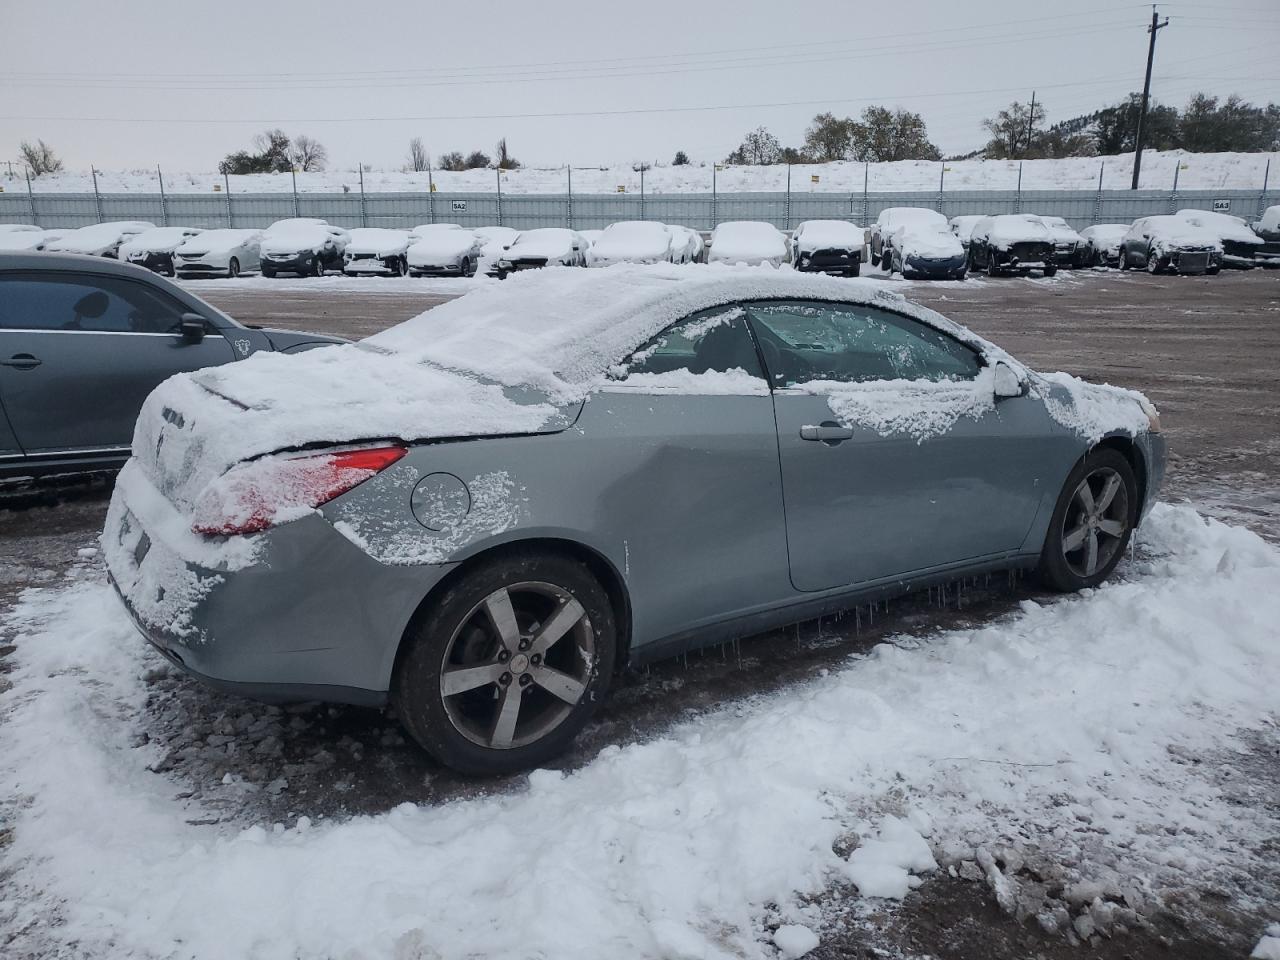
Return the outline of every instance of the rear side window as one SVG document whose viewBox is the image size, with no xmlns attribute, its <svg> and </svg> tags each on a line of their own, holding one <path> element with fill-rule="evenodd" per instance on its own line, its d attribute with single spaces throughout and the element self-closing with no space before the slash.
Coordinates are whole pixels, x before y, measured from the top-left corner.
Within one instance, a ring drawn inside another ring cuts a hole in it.
<svg viewBox="0 0 1280 960">
<path fill-rule="evenodd" d="M 856 382 L 895 380 L 962 380 L 975 378 L 982 366 L 979 356 L 972 348 L 917 320 L 869 306 L 808 301 L 781 301 L 748 304 L 746 308 L 754 326 L 775 387 L 785 387 L 817 381 Z"/>
<path fill-rule="evenodd" d="M 84 274 L 55 274 L 34 272 L 30 274 L 10 274 L 0 277 L 0 329 L 121 333 L 175 333 L 180 330 L 180 317 L 186 310 L 181 303 L 164 292 L 146 284 L 122 278 Z"/>
<path fill-rule="evenodd" d="M 653 375 L 685 372 L 697 375 L 709 373 L 725 374 L 739 371 L 763 381 L 764 375 L 741 306 L 714 308 L 696 313 L 669 327 L 635 352 L 623 365 L 621 380 L 640 375 Z"/>
</svg>

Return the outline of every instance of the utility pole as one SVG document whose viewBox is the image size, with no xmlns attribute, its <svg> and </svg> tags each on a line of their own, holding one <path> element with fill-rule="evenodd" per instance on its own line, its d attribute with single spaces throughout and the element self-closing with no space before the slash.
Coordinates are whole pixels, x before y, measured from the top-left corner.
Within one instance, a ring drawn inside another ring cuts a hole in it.
<svg viewBox="0 0 1280 960">
<path fill-rule="evenodd" d="M 1140 111 L 1135 137 L 1135 153 L 1131 186 L 1132 191 L 1138 189 L 1143 144 L 1144 124 L 1148 106 L 1155 45 L 1158 31 L 1169 24 L 1168 17 L 1161 24 L 1155 5 L 1153 4 L 1152 20 L 1148 30 L 1150 37 L 1143 92 Z"/>
<path fill-rule="evenodd" d="M 1027 147 L 1024 156 L 1029 153 L 1032 145 L 1032 141 L 1034 120 L 1035 98 L 1035 91 L 1033 90 L 1030 102 L 1027 136 Z"/>
</svg>

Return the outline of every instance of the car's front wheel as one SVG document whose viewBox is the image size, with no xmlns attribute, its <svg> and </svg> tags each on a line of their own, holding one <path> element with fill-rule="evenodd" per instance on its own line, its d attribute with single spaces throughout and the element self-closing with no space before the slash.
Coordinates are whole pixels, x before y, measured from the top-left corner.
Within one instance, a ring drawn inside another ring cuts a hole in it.
<svg viewBox="0 0 1280 960">
<path fill-rule="evenodd" d="M 240 274 L 240 265 L 238 259 L 234 257 L 229 259 L 228 270 L 228 278 L 237 278 Z"/>
<path fill-rule="evenodd" d="M 1139 509 L 1137 484 L 1130 462 L 1117 450 L 1105 447 L 1094 450 L 1079 462 L 1068 477 L 1053 513 L 1040 560 L 1039 572 L 1046 585 L 1058 590 L 1073 591 L 1095 586 L 1109 576 L 1122 557 L 1132 535 Z"/>
<path fill-rule="evenodd" d="M 614 665 L 617 629 L 607 593 L 584 564 L 564 555 L 516 553 L 479 564 L 449 586 L 411 630 L 393 686 L 394 705 L 404 725 L 416 741 L 444 765 L 471 774 L 506 774 L 541 764 L 563 751 L 585 724 L 607 691 Z"/>
</svg>

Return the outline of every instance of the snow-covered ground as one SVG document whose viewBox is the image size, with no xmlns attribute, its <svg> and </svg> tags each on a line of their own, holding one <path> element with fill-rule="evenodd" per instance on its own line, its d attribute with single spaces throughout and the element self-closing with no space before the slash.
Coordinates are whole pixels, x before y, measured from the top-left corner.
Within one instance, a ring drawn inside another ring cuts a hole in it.
<svg viewBox="0 0 1280 960">
<path fill-rule="evenodd" d="M 612 957 L 790 957 L 821 941 L 834 899 L 898 897 L 942 871 L 988 883 L 1005 909 L 1072 937 L 1135 926 L 1163 903 L 1195 915 L 1199 896 L 1248 918 L 1260 956 L 1275 956 L 1265 934 L 1280 905 L 1273 841 L 1280 827 L 1251 759 L 1280 740 L 1280 549 L 1246 531 L 1202 519 L 1190 507 L 1159 506 L 1114 582 L 1077 596 L 1034 602 L 984 626 L 900 637 L 801 682 L 672 723 L 644 742 L 610 745 L 574 772 L 537 771 L 503 791 L 434 806 L 404 804 L 383 814 L 313 822 L 307 797 L 296 797 L 289 820 L 275 823 L 264 800 L 289 788 L 224 781 L 222 789 L 240 799 L 231 818 L 165 770 L 164 747 L 144 734 L 155 721 L 151 683 L 168 669 L 134 632 L 93 556 L 86 556 L 63 583 L 24 592 L 4 620 L 13 685 L 0 699 L 0 789 L 9 842 L 0 839 L 0 924 L 15 955 L 293 958 Z M 264 708 L 250 730 L 187 741 L 193 751 L 232 752 L 288 718 Z"/>
<path fill-rule="evenodd" d="M 856 162 L 794 165 L 790 171 L 792 192 L 861 193 L 865 182 L 871 192 L 914 191 L 937 193 L 944 166 L 946 190 L 1014 190 L 1022 167 L 1022 190 L 1096 189 L 1101 169 L 1105 189 L 1128 189 L 1131 183 L 1133 154 L 1113 156 L 1017 161 L 901 161 L 866 165 Z M 1140 188 L 1166 190 L 1172 187 L 1177 169 L 1179 189 L 1261 189 L 1269 159 L 1276 178 L 1280 178 L 1280 153 L 1232 153 L 1196 154 L 1183 151 L 1144 151 Z M 785 191 L 789 172 L 785 165 L 759 166 L 720 165 L 715 174 L 718 193 Z M 713 164 L 703 163 L 678 166 L 656 166 L 644 172 L 645 193 L 710 193 L 712 188 Z M 573 165 L 572 192 L 586 194 L 640 193 L 640 173 L 629 166 L 582 167 Z M 567 188 L 566 168 L 527 168 L 501 173 L 503 193 L 516 194 L 565 193 Z M 460 172 L 433 171 L 430 179 L 438 192 L 495 192 L 498 175 L 494 170 L 480 169 Z M 97 171 L 97 186 L 102 193 L 156 193 L 160 188 L 153 168 L 129 171 Z M 365 192 L 420 192 L 428 190 L 428 174 L 395 170 L 365 170 Z M 360 175 L 355 169 L 296 174 L 299 193 L 360 191 Z M 207 194 L 224 187 L 224 178 L 218 172 L 170 172 L 164 174 L 165 192 Z M 232 193 L 290 193 L 294 188 L 294 177 L 287 173 L 229 177 Z M 92 193 L 93 177 L 88 170 L 41 176 L 33 184 L 38 193 Z M 0 179 L 9 192 L 26 188 L 21 176 Z"/>
</svg>

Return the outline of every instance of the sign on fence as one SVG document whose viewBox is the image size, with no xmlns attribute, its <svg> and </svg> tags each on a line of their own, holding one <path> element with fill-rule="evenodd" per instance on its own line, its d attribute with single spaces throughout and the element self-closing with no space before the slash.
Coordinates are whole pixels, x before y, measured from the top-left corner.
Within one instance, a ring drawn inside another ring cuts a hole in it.
<svg viewBox="0 0 1280 960">
<path fill-rule="evenodd" d="M 1213 199 L 1212 210 L 1215 212 L 1228 212 L 1230 209 L 1231 199 Z"/>
<path fill-rule="evenodd" d="M 452 201 L 452 212 L 466 212 L 468 201 L 456 199 Z"/>
</svg>

